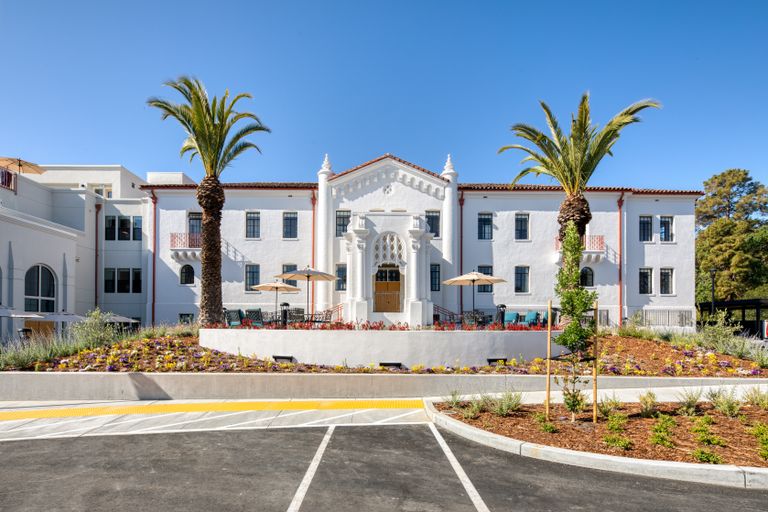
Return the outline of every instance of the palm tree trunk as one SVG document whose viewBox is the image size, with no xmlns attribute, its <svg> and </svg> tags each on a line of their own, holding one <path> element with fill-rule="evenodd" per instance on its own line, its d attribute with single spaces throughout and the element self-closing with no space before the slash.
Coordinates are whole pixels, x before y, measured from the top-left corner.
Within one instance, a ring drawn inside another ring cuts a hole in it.
<svg viewBox="0 0 768 512">
<path fill-rule="evenodd" d="M 221 284 L 221 221 L 222 211 L 225 200 L 224 190 L 216 176 L 206 176 L 199 184 L 197 190 L 197 199 L 202 210 L 201 251 L 201 291 L 199 320 L 201 325 L 208 325 L 224 321 Z"/>
<path fill-rule="evenodd" d="M 565 200 L 561 204 L 558 216 L 558 222 L 560 226 L 559 231 L 559 238 L 562 242 L 565 236 L 565 232 L 568 222 L 573 221 L 577 229 L 580 236 L 584 237 L 586 231 L 586 227 L 592 218 L 590 207 L 585 197 L 581 193 L 571 196 L 566 196 Z"/>
</svg>

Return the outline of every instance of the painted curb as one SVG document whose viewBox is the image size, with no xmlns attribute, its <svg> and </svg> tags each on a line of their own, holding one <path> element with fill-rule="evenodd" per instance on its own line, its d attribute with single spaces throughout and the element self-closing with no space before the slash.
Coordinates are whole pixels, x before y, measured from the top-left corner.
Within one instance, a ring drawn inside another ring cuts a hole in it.
<svg viewBox="0 0 768 512">
<path fill-rule="evenodd" d="M 430 420 L 437 425 L 457 435 L 474 442 L 513 454 L 556 463 L 633 475 L 730 487 L 768 490 L 768 468 L 744 467 L 732 465 L 707 465 L 690 463 L 637 459 L 570 450 L 517 440 L 482 430 L 450 417 L 437 411 L 432 400 L 425 399 L 425 411 Z"/>
<path fill-rule="evenodd" d="M 8 371 L 0 373 L 0 401 L 71 400 L 125 400 L 307 398 L 406 398 L 445 397 L 456 391 L 463 395 L 499 393 L 510 390 L 526 392 L 545 391 L 546 376 L 541 375 L 501 375 L 491 374 L 469 375 L 388 374 L 240 373 L 220 373 L 58 372 L 28 372 Z M 719 386 L 734 384 L 768 385 L 768 379 L 659 377 L 620 377 L 606 376 L 598 378 L 603 389 L 644 389 L 660 387 L 681 387 Z"/>
</svg>

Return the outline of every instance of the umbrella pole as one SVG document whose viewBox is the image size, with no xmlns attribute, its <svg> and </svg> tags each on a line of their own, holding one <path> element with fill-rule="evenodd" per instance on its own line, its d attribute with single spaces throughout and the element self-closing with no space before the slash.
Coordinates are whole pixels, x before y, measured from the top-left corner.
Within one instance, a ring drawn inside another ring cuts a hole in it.
<svg viewBox="0 0 768 512">
<path fill-rule="evenodd" d="M 309 287 L 310 279 L 308 274 L 306 277 L 306 309 L 305 311 L 308 316 L 310 314 L 309 309 L 309 304 L 310 292 Z M 308 317 L 306 318 L 310 318 L 312 317 Z"/>
<path fill-rule="evenodd" d="M 475 282 L 473 279 L 472 284 L 472 311 L 474 314 L 475 308 Z"/>
<path fill-rule="evenodd" d="M 278 304 L 278 291 L 276 287 L 275 292 L 275 313 L 277 316 Z"/>
</svg>

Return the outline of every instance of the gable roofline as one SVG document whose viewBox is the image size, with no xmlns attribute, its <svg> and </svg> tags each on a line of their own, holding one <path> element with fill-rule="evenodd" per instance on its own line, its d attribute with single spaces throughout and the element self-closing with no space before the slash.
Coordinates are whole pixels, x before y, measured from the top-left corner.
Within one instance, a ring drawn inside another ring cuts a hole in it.
<svg viewBox="0 0 768 512">
<path fill-rule="evenodd" d="M 332 181 L 343 176 L 353 173 L 368 166 L 384 160 L 389 159 L 400 163 L 422 172 L 447 183 L 448 181 L 437 173 L 415 164 L 389 153 L 385 153 L 385 154 L 374 159 L 361 164 L 352 168 L 336 174 L 330 177 L 328 181 Z"/>
<path fill-rule="evenodd" d="M 233 183 L 222 183 L 222 188 L 226 189 L 257 190 L 314 190 L 318 188 L 317 183 L 309 182 L 235 182 Z M 150 184 L 139 187 L 143 190 L 195 190 L 198 184 Z"/>
</svg>

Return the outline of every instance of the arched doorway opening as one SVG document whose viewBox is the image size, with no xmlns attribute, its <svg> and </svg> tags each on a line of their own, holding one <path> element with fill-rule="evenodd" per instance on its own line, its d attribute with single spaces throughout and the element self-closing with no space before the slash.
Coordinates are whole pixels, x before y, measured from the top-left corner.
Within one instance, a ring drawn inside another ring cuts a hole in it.
<svg viewBox="0 0 768 512">
<path fill-rule="evenodd" d="M 393 264 L 381 264 L 377 269 L 374 279 L 374 312 L 402 312 L 402 278 L 399 267 Z"/>
<path fill-rule="evenodd" d="M 39 313 L 52 313 L 56 311 L 56 279 L 52 270 L 46 266 L 42 265 L 36 265 L 27 270 L 25 276 L 24 309 L 26 312 Z M 55 323 L 43 320 L 38 321 L 32 320 L 25 320 L 25 327 L 37 333 L 49 333 L 53 331 Z"/>
</svg>

